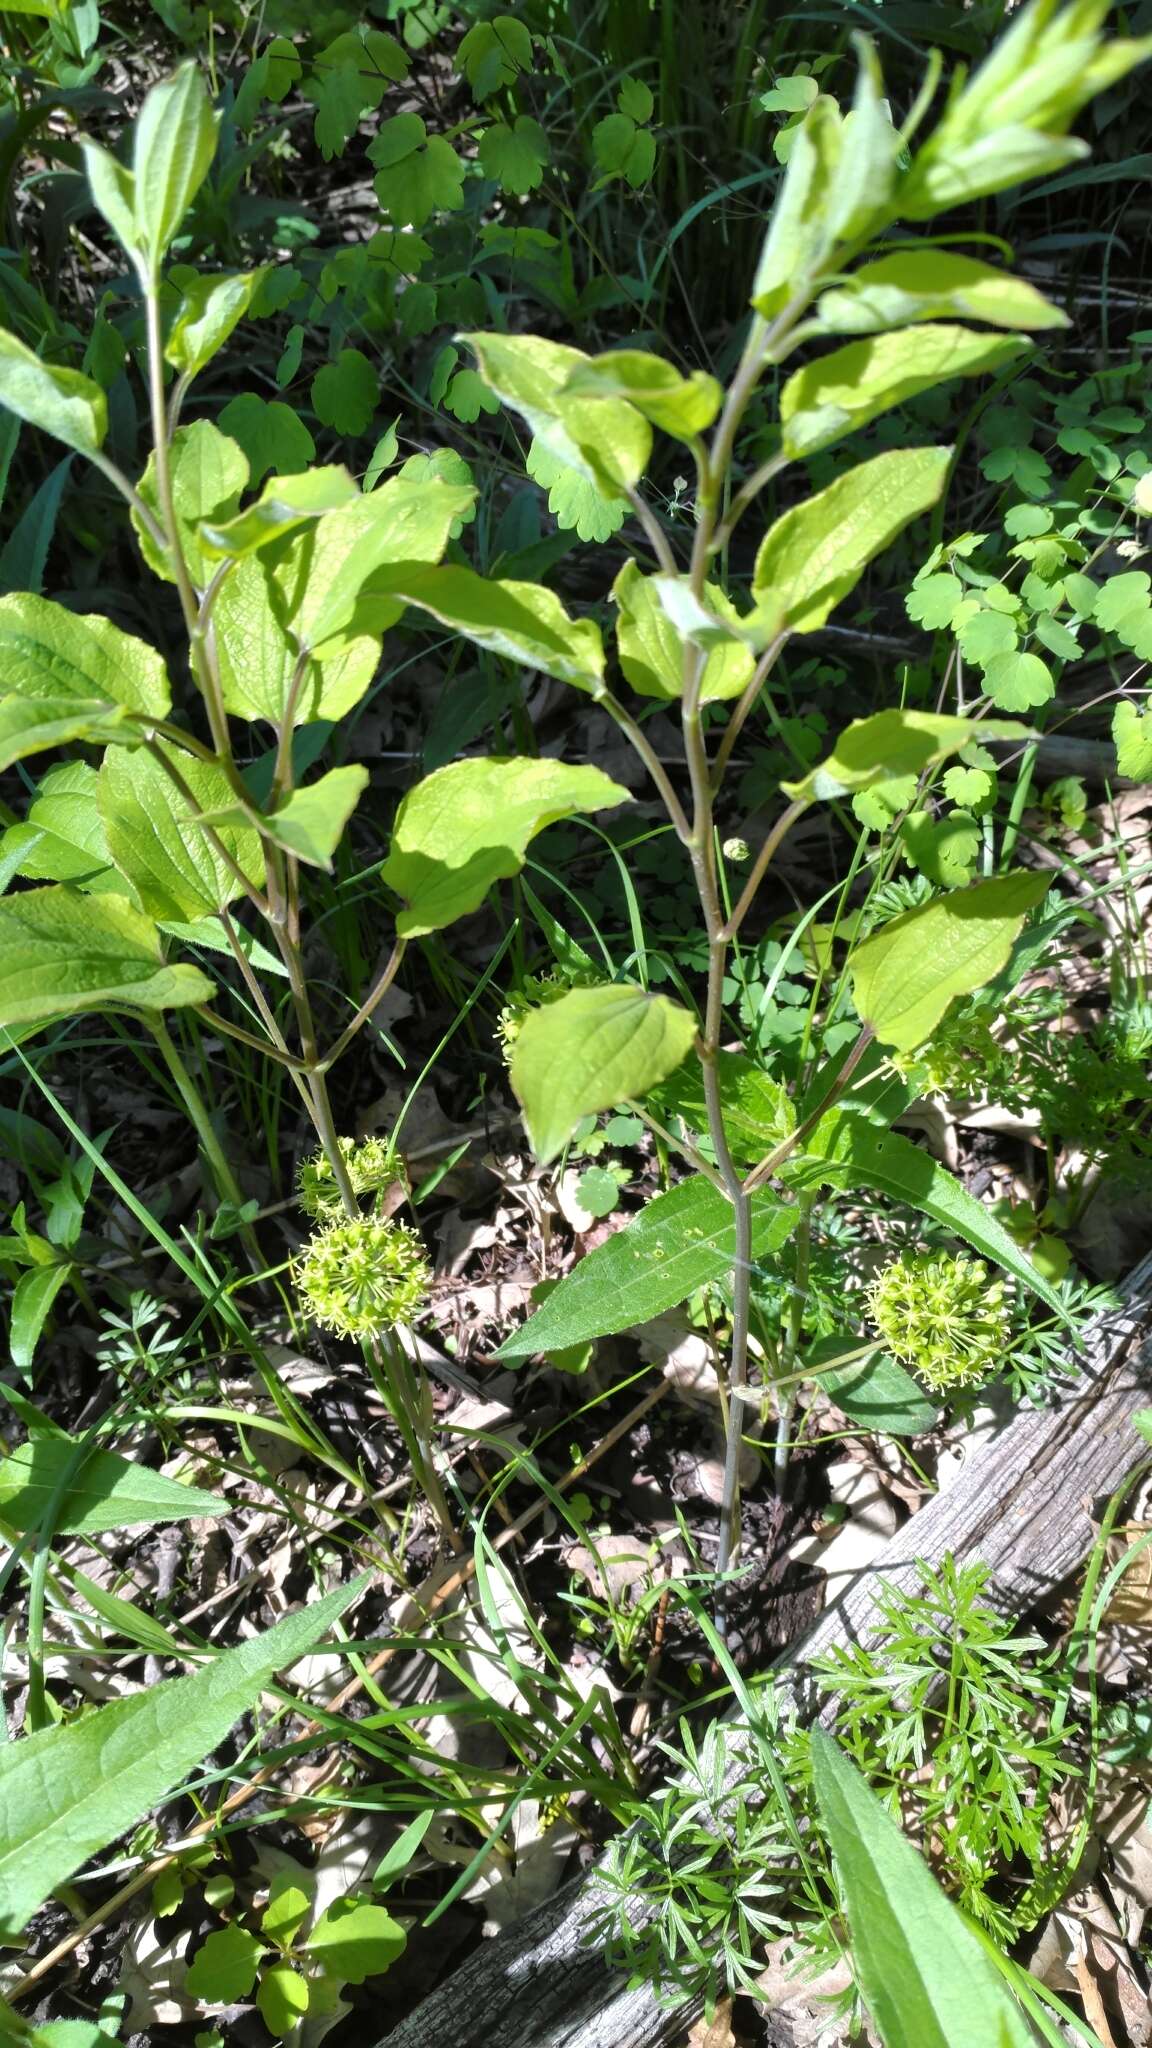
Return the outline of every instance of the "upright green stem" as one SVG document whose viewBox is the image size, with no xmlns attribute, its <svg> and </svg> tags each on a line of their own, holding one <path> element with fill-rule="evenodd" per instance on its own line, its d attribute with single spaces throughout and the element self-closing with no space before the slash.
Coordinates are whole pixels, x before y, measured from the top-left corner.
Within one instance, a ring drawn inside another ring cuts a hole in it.
<svg viewBox="0 0 1152 2048">
<path fill-rule="evenodd" d="M 795 1275 L 792 1289 L 788 1325 L 780 1361 L 782 1381 L 792 1380 L 793 1384 L 787 1393 L 777 1386 L 777 1417 L 773 1468 L 777 1492 L 782 1496 L 786 1489 L 791 1426 L 795 1403 L 795 1369 L 802 1345 L 804 1316 L 808 1298 L 811 1255 L 811 1226 L 815 1196 L 812 1191 L 800 1194 L 798 1202 L 799 1218 L 795 1235 Z"/>
<path fill-rule="evenodd" d="M 143 1016 L 196 1134 L 212 1175 L 217 1195 L 238 1210 L 243 1205 L 243 1197 L 229 1162 L 217 1136 L 202 1095 L 192 1078 L 159 1012 L 143 1012 Z"/>
</svg>

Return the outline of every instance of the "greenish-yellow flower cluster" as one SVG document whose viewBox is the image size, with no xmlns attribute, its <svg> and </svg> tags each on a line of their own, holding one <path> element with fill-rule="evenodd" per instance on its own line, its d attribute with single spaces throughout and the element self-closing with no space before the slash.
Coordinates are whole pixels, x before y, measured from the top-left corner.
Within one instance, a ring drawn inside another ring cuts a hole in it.
<svg viewBox="0 0 1152 2048">
<path fill-rule="evenodd" d="M 404 1225 L 378 1217 L 365 1216 L 332 1220 L 314 1234 L 294 1264 L 294 1279 L 303 1310 L 311 1320 L 346 1337 L 370 1340 L 411 1319 L 427 1297 L 431 1276 L 418 1233 Z"/>
<path fill-rule="evenodd" d="M 890 1262 L 878 1275 L 869 1292 L 868 1307 L 875 1328 L 894 1358 L 913 1369 L 931 1391 L 940 1392 L 980 1381 L 1002 1365 L 1009 1332 L 1009 1309 L 1004 1281 L 992 1278 L 984 1262 L 942 1252 L 905 1253 Z"/>
<path fill-rule="evenodd" d="M 363 1141 L 341 1136 L 337 1141 L 353 1193 L 358 1196 L 374 1192 L 396 1178 L 396 1161 L 392 1145 L 383 1138 L 373 1137 Z M 331 1161 L 322 1149 L 301 1163 L 298 1171 L 297 1192 L 301 1207 L 315 1220 L 334 1218 L 342 1213 L 343 1202 Z"/>
</svg>

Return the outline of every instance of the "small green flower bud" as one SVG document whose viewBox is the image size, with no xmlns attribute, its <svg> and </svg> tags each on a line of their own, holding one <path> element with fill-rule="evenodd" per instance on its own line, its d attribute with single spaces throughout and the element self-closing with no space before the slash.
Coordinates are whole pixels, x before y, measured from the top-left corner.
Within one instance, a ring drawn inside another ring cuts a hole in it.
<svg viewBox="0 0 1152 2048">
<path fill-rule="evenodd" d="M 750 856 L 750 848 L 747 840 L 741 837 L 733 837 L 724 841 L 722 845 L 722 852 L 725 860 L 733 864 L 740 865 L 747 861 Z"/>
<path fill-rule="evenodd" d="M 338 1142 L 353 1191 L 357 1196 L 374 1191 L 396 1177 L 396 1163 L 392 1145 L 386 1140 L 377 1136 L 361 1142 L 342 1136 Z M 300 1164 L 297 1180 L 297 1193 L 301 1207 L 315 1220 L 334 1218 L 342 1213 L 343 1203 L 331 1162 L 322 1149 Z"/>
<path fill-rule="evenodd" d="M 403 1225 L 371 1216 L 332 1221 L 314 1235 L 294 1264 L 293 1275 L 302 1308 L 311 1320 L 344 1336 L 371 1339 L 410 1319 L 427 1296 L 431 1275 L 418 1234 Z"/>
<path fill-rule="evenodd" d="M 991 1278 L 984 1262 L 945 1253 L 902 1253 L 880 1272 L 869 1291 L 868 1304 L 873 1324 L 894 1358 L 915 1370 L 930 1390 L 940 1392 L 982 1380 L 1002 1364 L 1009 1333 L 1009 1314 L 1004 1281 Z"/>
</svg>

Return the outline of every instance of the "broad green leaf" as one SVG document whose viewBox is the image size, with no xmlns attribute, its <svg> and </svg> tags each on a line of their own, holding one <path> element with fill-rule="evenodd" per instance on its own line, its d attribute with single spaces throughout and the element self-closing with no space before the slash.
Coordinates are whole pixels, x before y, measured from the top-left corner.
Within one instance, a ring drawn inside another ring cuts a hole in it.
<svg viewBox="0 0 1152 2048">
<path fill-rule="evenodd" d="M 255 1984 L 259 1963 L 266 1949 L 251 1931 L 236 1921 L 224 1927 L 212 1931 L 195 1954 L 186 1974 L 185 1988 L 192 1997 L 207 2004 L 233 2004 L 248 1998 Z"/>
<path fill-rule="evenodd" d="M 57 1296 L 70 1277 L 72 1269 L 68 1260 L 46 1266 L 37 1266 L 23 1273 L 13 1290 L 10 1309 L 9 1348 L 12 1364 L 26 1378 L 30 1372 L 36 1349 Z M 6 1464 L 0 1464 L 0 1503 L 2 1498 Z"/>
<path fill-rule="evenodd" d="M 336 721 L 362 698 L 371 683 L 380 658 L 380 637 L 369 632 L 332 640 L 320 656 L 308 661 L 293 693 L 298 657 L 297 645 L 281 621 L 283 605 L 271 570 L 255 554 L 240 560 L 222 584 L 213 613 L 216 645 L 225 707 L 231 714 L 251 720 L 263 719 L 279 729 L 290 707 L 294 727 L 325 719 Z"/>
<path fill-rule="evenodd" d="M 337 508 L 362 501 L 355 481 L 343 465 L 324 466 L 295 475 L 268 477 L 258 498 L 231 519 L 218 525 L 206 521 L 199 535 L 205 550 L 223 556 L 242 557 Z"/>
<path fill-rule="evenodd" d="M 1140 783 L 1152 781 L 1152 708 L 1141 709 L 1129 700 L 1123 700 L 1116 705 L 1113 715 L 1112 736 L 1116 748 L 1119 773 L 1126 778 Z"/>
<path fill-rule="evenodd" d="M 1017 336 L 990 334 L 946 323 L 923 329 L 904 330 L 855 341 L 807 364 L 786 381 L 779 399 L 784 451 L 791 457 L 809 456 L 848 433 L 855 432 L 892 407 L 959 376 L 984 375 L 1029 347 Z"/>
<path fill-rule="evenodd" d="M 164 356 L 183 377 L 190 380 L 214 358 L 249 309 L 253 296 L 272 267 L 266 264 L 250 272 L 221 275 L 201 274 L 187 267 L 173 277 L 182 295 L 164 344 Z"/>
<path fill-rule="evenodd" d="M 852 106 L 842 121 L 841 145 L 826 203 L 826 226 L 834 244 L 857 243 L 861 238 L 874 236 L 890 218 L 902 144 L 888 108 L 880 66 L 873 42 L 859 32 L 853 36 L 858 60 L 857 80 Z"/>
<path fill-rule="evenodd" d="M 277 2037 L 288 2035 L 308 2011 L 311 1997 L 309 1984 L 288 1961 L 279 1961 L 262 1971 L 256 2002 L 258 2009 L 270 2032 Z"/>
<path fill-rule="evenodd" d="M 176 786 L 159 760 L 143 750 L 110 749 L 100 770 L 99 803 L 109 850 L 143 910 L 156 919 L 194 920 L 217 912 L 244 892 L 240 880 L 208 839 L 199 819 L 231 807 L 234 793 L 222 769 L 166 745 L 161 748 L 187 786 L 187 796 Z M 250 827 L 221 825 L 216 835 L 246 876 L 258 887 L 265 872 L 258 836 Z"/>
<path fill-rule="evenodd" d="M 250 481 L 254 487 L 271 471 L 282 480 L 297 477 L 313 463 L 316 451 L 314 438 L 298 412 L 291 406 L 278 400 L 267 400 L 252 392 L 244 392 L 229 401 L 219 412 L 217 422 L 221 429 L 239 444 L 249 463 Z"/>
<path fill-rule="evenodd" d="M 292 792 L 274 813 L 261 815 L 261 828 L 279 847 L 309 864 L 330 870 L 334 853 L 350 816 L 369 781 L 369 771 L 361 765 L 347 765 L 327 771 L 318 781 Z M 205 816 L 204 823 L 244 825 L 244 812 L 236 805 Z"/>
<path fill-rule="evenodd" d="M 896 1435 L 918 1436 L 934 1426 L 940 1411 L 926 1396 L 914 1378 L 896 1361 L 880 1352 L 839 1367 L 821 1362 L 823 1354 L 830 1358 L 850 1348 L 843 1335 L 821 1340 L 804 1355 L 803 1366 L 849 1417 L 866 1428 Z"/>
<path fill-rule="evenodd" d="M 1020 871 L 995 878 L 935 900 L 893 919 L 853 951 L 850 962 L 854 1002 L 861 1019 L 871 1026 L 879 1043 L 907 1052 L 926 1041 L 955 998 L 983 986 L 1004 968 L 1028 912 L 1042 901 L 1051 884 L 1051 875 Z"/>
<path fill-rule="evenodd" d="M 536 834 L 560 819 L 632 801 L 630 792 L 593 767 L 543 759 L 514 758 L 505 760 L 473 759 L 454 762 L 425 778 L 405 797 L 397 813 L 390 852 L 381 871 L 382 880 L 407 904 L 397 917 L 398 934 L 411 937 L 441 929 L 479 907 L 494 882 L 520 872 L 528 843 Z"/>
<path fill-rule="evenodd" d="M 606 541 L 617 532 L 629 515 L 628 499 L 604 490 L 582 471 L 559 459 L 541 439 L 532 438 L 525 460 L 526 474 L 546 490 L 548 507 L 560 528 L 575 531 L 583 541 Z"/>
<path fill-rule="evenodd" d="M 444 137 L 427 133 L 423 120 L 414 113 L 401 113 L 382 124 L 367 153 L 378 168 L 373 187 L 383 209 L 398 226 L 419 229 L 437 213 L 459 210 L 464 202 L 465 163 Z"/>
<path fill-rule="evenodd" d="M 816 630 L 854 587 L 867 564 L 889 544 L 911 520 L 934 505 L 943 491 L 951 456 L 949 447 L 893 449 L 847 471 L 823 491 L 787 512 L 770 529 L 759 549 L 754 569 L 753 594 L 767 633 L 774 635 L 783 630 L 803 633 Z"/>
<path fill-rule="evenodd" d="M 191 60 L 148 92 L 135 122 L 133 159 L 135 238 L 154 275 L 209 170 L 215 152 L 218 116 L 213 113 L 200 72 Z"/>
<path fill-rule="evenodd" d="M 366 1573 L 317 1602 L 293 1614 L 266 1633 L 225 1652 L 189 1676 L 171 1679 L 0 1748 L 0 1923 L 7 1939 L 18 1933 L 45 1898 L 167 1796 L 195 1766 L 217 1746 L 278 1672 L 287 1669 L 327 1633 L 345 1610 L 366 1588 L 371 1575 Z"/>
<path fill-rule="evenodd" d="M 275 1876 L 270 1887 L 268 1904 L 261 1916 L 261 1931 L 280 1947 L 289 1945 L 308 1917 L 311 1909 L 311 1900 L 308 1892 L 293 1883 L 291 1873 L 285 1869 Z"/>
<path fill-rule="evenodd" d="M 641 188 L 651 176 L 655 163 L 655 139 L 649 130 L 642 128 L 624 111 L 616 111 L 597 122 L 592 131 L 592 153 L 595 166 L 603 174 L 592 190 L 598 191 L 603 184 L 617 177 L 622 177 L 635 189 Z"/>
<path fill-rule="evenodd" d="M 975 741 L 987 739 L 1027 739 L 1029 729 L 1009 720 L 973 720 L 903 709 L 886 711 L 852 722 L 839 737 L 833 751 L 800 781 L 781 785 L 788 796 L 805 801 L 828 800 L 905 776 L 919 776 Z"/>
<path fill-rule="evenodd" d="M 428 612 L 486 650 L 589 691 L 595 697 L 603 694 L 604 655 L 599 629 L 591 619 L 572 619 L 557 596 L 538 584 L 487 579 L 462 566 L 415 566 L 397 571 L 380 571 L 375 587 L 387 590 Z"/>
<path fill-rule="evenodd" d="M 0 328 L 0 404 L 28 425 L 41 429 L 77 451 L 91 455 L 101 448 L 107 432 L 107 401 L 102 387 L 78 371 L 50 366 L 9 332 Z"/>
<path fill-rule="evenodd" d="M 504 404 L 524 417 L 537 440 L 551 455 L 610 493 L 637 482 L 651 453 L 651 429 L 646 419 L 628 402 L 610 397 L 571 397 L 566 390 L 573 373 L 587 365 L 589 358 L 580 350 L 538 337 L 469 333 L 460 337 L 474 351 L 482 377 Z"/>
<path fill-rule="evenodd" d="M 987 695 L 998 708 L 1011 711 L 1021 711 L 1031 709 L 1049 701 L 1055 693 L 1056 684 L 1050 670 L 1040 657 L 1030 652 L 1015 650 L 994 656 L 985 664 L 983 681 Z"/>
<path fill-rule="evenodd" d="M 210 1492 L 183 1484 L 109 1451 L 87 1446 L 71 1436 L 37 1434 L 0 1461 L 0 1519 L 19 1531 L 36 1529 L 49 1514 L 54 1533 L 91 1535 L 134 1526 L 151 1526 L 197 1517 L 222 1515 L 228 1511 L 228 1501 Z"/>
<path fill-rule="evenodd" d="M 35 881 L 83 882 L 85 888 L 123 890 L 113 870 L 97 802 L 98 774 L 87 762 L 64 762 L 46 773 L 24 823 L 10 828 L 0 838 L 0 862 L 17 854 L 13 872 Z"/>
<path fill-rule="evenodd" d="M 550 158 L 550 145 L 545 130 L 529 115 L 519 114 L 512 125 L 500 121 L 483 132 L 477 143 L 478 162 L 485 176 L 494 180 L 507 192 L 524 197 L 541 183 Z"/>
<path fill-rule="evenodd" d="M 537 1159 L 545 1165 L 559 1153 L 582 1117 L 643 1094 L 666 1078 L 689 1053 L 697 1033 L 696 1018 L 679 1005 L 634 986 L 611 984 L 571 991 L 556 1002 L 532 1011 L 524 1022 L 515 1043 L 510 1076 Z"/>
<path fill-rule="evenodd" d="M 200 588 L 206 586 L 219 563 L 204 548 L 199 531 L 202 522 L 224 523 L 233 517 L 249 477 L 249 463 L 237 443 L 217 429 L 210 421 L 203 419 L 178 428 L 171 441 L 170 458 L 172 490 L 179 541 L 193 583 Z M 160 548 L 134 511 L 132 517 L 143 556 L 156 574 L 169 583 L 175 580 L 167 547 Z M 139 495 L 150 510 L 159 517 L 154 452 L 138 485 Z"/>
<path fill-rule="evenodd" d="M 944 319 L 978 320 L 1002 328 L 1032 330 L 1068 326 L 1068 317 L 1027 282 L 974 259 L 942 249 L 926 247 L 898 252 L 860 267 L 847 282 L 822 294 L 816 309 L 816 318 L 827 331 L 838 333 L 870 333 L 916 321 Z"/>
<path fill-rule="evenodd" d="M 910 812 L 900 828 L 901 841 L 910 862 L 937 887 L 953 889 L 972 881 L 984 841 L 982 832 L 974 817 L 960 809 L 935 818 L 927 809 Z"/>
<path fill-rule="evenodd" d="M 886 2048 L 1029 2048 L 1033 2034 L 1003 1981 L 959 1911 L 941 1889 L 924 1861 L 853 1765 L 829 1737 L 817 1728 L 810 1736 L 813 1784 L 826 1836 L 831 1847 L 849 1925 L 853 1966 L 861 1993 Z"/>
<path fill-rule="evenodd" d="M 137 737 L 124 707 L 84 703 L 70 698 L 59 700 L 37 700 L 20 695 L 0 699 L 0 769 L 39 752 L 82 740 L 95 744 L 108 744 Z"/>
<path fill-rule="evenodd" d="M 751 1165 L 761 1159 L 794 1129 L 796 1120 L 792 1101 L 783 1085 L 766 1073 L 747 1055 L 720 1050 L 715 1063 L 726 1136 L 735 1161 Z M 655 1092 L 660 1116 L 679 1116 L 695 1135 L 697 1142 L 712 1158 L 702 1068 L 698 1062 L 684 1064 Z"/>
<path fill-rule="evenodd" d="M 791 297 L 819 273 L 831 250 L 830 203 L 842 150 L 842 117 L 835 101 L 823 93 L 815 99 L 796 131 L 754 279 L 751 300 L 754 309 L 770 321 Z"/>
<path fill-rule="evenodd" d="M 370 359 L 359 349 L 345 348 L 340 350 L 335 360 L 325 365 L 311 381 L 311 399 L 318 420 L 341 435 L 354 438 L 366 432 L 374 416 L 380 393 L 378 374 Z"/>
<path fill-rule="evenodd" d="M 165 965 L 155 925 L 129 904 L 111 895 L 85 896 L 64 884 L 23 891 L 0 900 L 0 1026 L 18 1026 L 116 1004 L 152 1010 L 205 1002 L 214 994 L 212 984 L 191 965 Z"/>
<path fill-rule="evenodd" d="M 641 350 L 617 350 L 589 359 L 570 373 L 563 390 L 572 397 L 610 397 L 627 401 L 659 429 L 680 440 L 691 441 L 711 425 L 719 413 L 724 394 L 717 380 L 705 371 L 692 371 L 685 376 L 659 357 Z"/>
<path fill-rule="evenodd" d="M 163 718 L 171 706 L 170 686 L 162 657 L 151 647 L 97 614 L 78 614 L 51 600 L 25 593 L 0 597 L 0 688 L 5 693 L 60 704 L 70 700 L 97 707 L 118 705 L 150 717 Z"/>
<path fill-rule="evenodd" d="M 729 1279 L 734 1253 L 734 1227 L 731 1206 L 723 1192 L 703 1176 L 696 1176 L 655 1197 L 627 1226 L 589 1253 L 557 1284 L 542 1307 L 501 1346 L 498 1357 L 509 1360 L 559 1350 L 640 1325 L 684 1301 L 699 1288 Z M 752 1199 L 752 1248 L 754 1259 L 766 1259 L 779 1250 L 794 1229 L 799 1211 L 765 1190 Z"/>
<path fill-rule="evenodd" d="M 448 542 L 453 522 L 470 511 L 475 494 L 472 489 L 448 484 L 436 478 L 422 483 L 401 477 L 388 480 L 367 497 L 328 512 L 292 541 L 275 574 L 284 597 L 287 621 L 301 645 L 316 648 L 348 628 L 360 600 L 377 572 L 388 565 L 438 562 Z"/>
<path fill-rule="evenodd" d="M 533 63 L 531 31 L 524 21 L 511 14 L 497 14 L 492 19 L 475 22 L 463 38 L 456 54 L 468 80 L 474 98 L 479 102 L 514 82 L 519 73 L 531 71 Z"/>
<path fill-rule="evenodd" d="M 384 1908 L 351 1895 L 334 1902 L 321 1916 L 304 1943 L 308 1954 L 317 1958 L 331 1974 L 344 1983 L 363 1984 L 368 1977 L 384 1973 L 405 1950 L 407 1933 Z"/>
<path fill-rule="evenodd" d="M 621 668 L 628 682 L 641 695 L 671 700 L 682 696 L 684 677 L 684 639 L 674 623 L 661 596 L 661 579 L 644 576 L 634 562 L 625 563 L 611 591 L 618 608 L 616 635 Z M 706 703 L 740 696 L 751 677 L 756 658 L 743 642 L 734 638 L 711 648 L 707 653 L 700 699 Z M 709 583 L 704 590 L 705 609 L 723 624 L 739 625 L 735 607 L 719 587 Z"/>
</svg>

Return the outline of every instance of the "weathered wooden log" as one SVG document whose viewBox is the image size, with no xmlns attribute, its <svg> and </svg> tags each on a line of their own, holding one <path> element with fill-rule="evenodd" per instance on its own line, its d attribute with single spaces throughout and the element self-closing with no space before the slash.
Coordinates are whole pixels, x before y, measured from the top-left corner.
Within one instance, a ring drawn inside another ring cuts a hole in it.
<svg viewBox="0 0 1152 2048">
<path fill-rule="evenodd" d="M 1149 1255 L 1121 1285 L 1121 1307 L 1097 1317 L 1088 1334 L 1079 1377 L 1043 1409 L 1026 1409 L 975 1456 L 952 1485 L 917 1512 L 805 1637 L 791 1648 L 779 1669 L 780 1683 L 809 1717 L 815 1710 L 814 1688 L 805 1676 L 808 1660 L 841 1645 L 877 1639 L 875 1596 L 881 1585 L 914 1592 L 919 1584 L 918 1559 L 936 1566 L 950 1553 L 960 1563 L 982 1561 L 991 1572 L 987 1598 L 1003 1612 L 1023 1616 L 1078 1568 L 1091 1549 L 1102 1502 L 1128 1479 L 1148 1450 L 1131 1423 L 1152 1392 L 1152 1261 Z M 508 1933 L 482 1946 L 381 2043 L 378 2048 L 666 2048 L 681 2037 L 697 2008 L 662 2009 L 648 1988 L 632 1989 L 582 1937 L 598 1876 L 592 1868 Z"/>
</svg>

